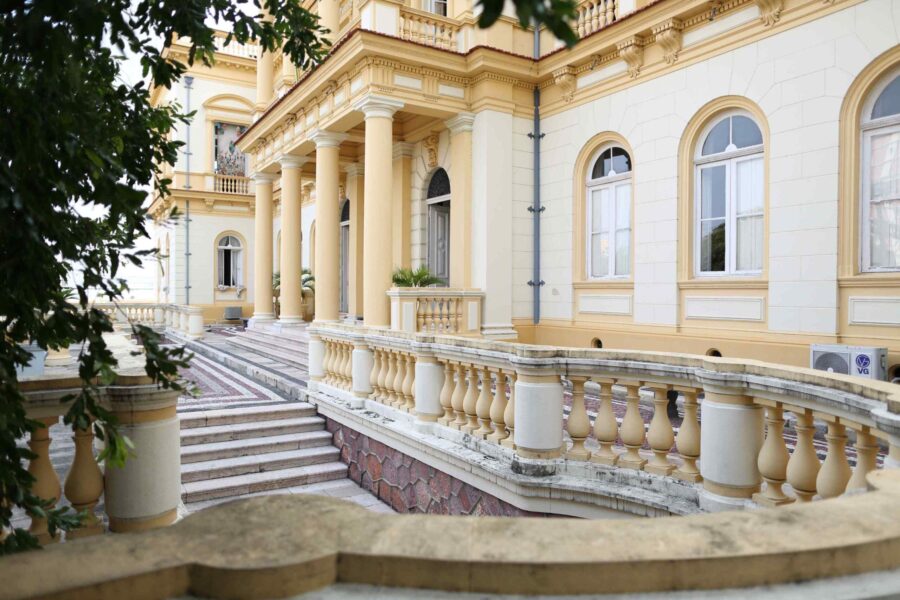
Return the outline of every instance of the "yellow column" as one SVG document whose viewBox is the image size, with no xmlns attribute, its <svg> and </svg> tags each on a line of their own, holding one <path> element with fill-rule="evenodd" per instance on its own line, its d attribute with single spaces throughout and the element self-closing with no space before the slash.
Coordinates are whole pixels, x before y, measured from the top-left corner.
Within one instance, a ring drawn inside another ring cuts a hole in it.
<svg viewBox="0 0 900 600">
<path fill-rule="evenodd" d="M 449 176 L 451 181 L 450 226 L 450 287 L 459 288 L 471 288 L 471 252 L 472 134 L 474 115 L 470 113 L 462 113 L 445 122 L 450 134 L 451 163 Z"/>
<path fill-rule="evenodd" d="M 316 245 L 316 284 L 315 305 L 316 321 L 335 321 L 339 319 L 340 297 L 340 219 L 339 184 L 339 158 L 340 144 L 347 135 L 324 131 L 317 131 L 310 137 L 316 144 L 316 216 L 317 220 Z"/>
<path fill-rule="evenodd" d="M 254 113 L 254 119 L 266 110 L 272 99 L 274 94 L 273 90 L 274 84 L 273 70 L 274 66 L 274 56 L 272 52 L 263 52 L 261 48 L 257 59 L 256 78 L 256 105 Z M 271 22 L 271 18 L 268 14 L 264 7 L 262 20 Z"/>
<path fill-rule="evenodd" d="M 279 324 L 289 324 L 302 322 L 301 258 L 301 168 L 308 158 L 285 155 L 281 159 L 282 172 L 281 177 L 281 247 L 280 270 L 280 309 Z"/>
<path fill-rule="evenodd" d="M 347 195 L 350 203 L 348 301 L 348 312 L 350 316 L 358 317 L 362 316 L 363 300 L 363 225 L 365 205 L 364 198 L 364 167 L 362 163 L 353 163 L 346 167 L 347 181 L 346 179 Z"/>
<path fill-rule="evenodd" d="M 402 107 L 403 103 L 396 100 L 374 96 L 367 96 L 355 104 L 355 108 L 365 114 L 365 176 L 364 191 L 367 207 L 364 216 L 364 229 L 369 234 L 364 234 L 364 285 L 363 310 L 365 326 L 388 326 L 390 322 L 390 304 L 386 292 L 391 286 L 391 276 L 393 265 L 391 261 L 392 237 L 392 137 L 393 114 Z"/>
<path fill-rule="evenodd" d="M 318 5 L 318 14 L 320 18 L 320 24 L 330 31 L 324 37 L 333 43 L 338 38 L 339 20 L 339 0 L 319 0 Z"/>
<path fill-rule="evenodd" d="M 393 265 L 401 267 L 411 267 L 411 162 L 414 145 L 406 142 L 399 142 L 394 144 L 393 151 L 393 220 L 392 224 L 393 240 Z"/>
<path fill-rule="evenodd" d="M 254 306 L 253 323 L 274 320 L 274 315 L 272 278 L 273 280 L 273 244 L 272 240 L 273 222 L 273 203 L 272 198 L 273 182 L 276 176 L 268 173 L 258 173 L 254 175 L 255 187 L 254 257 Z"/>
</svg>

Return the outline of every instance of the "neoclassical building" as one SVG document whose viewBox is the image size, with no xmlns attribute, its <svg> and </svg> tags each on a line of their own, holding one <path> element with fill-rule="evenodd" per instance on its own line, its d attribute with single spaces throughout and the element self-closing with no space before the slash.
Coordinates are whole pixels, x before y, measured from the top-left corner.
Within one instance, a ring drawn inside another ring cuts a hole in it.
<svg viewBox="0 0 900 600">
<path fill-rule="evenodd" d="M 240 60 L 242 84 L 255 89 L 254 103 L 229 122 L 247 126 L 234 143 L 247 157 L 247 192 L 192 207 L 192 216 L 208 212 L 217 225 L 204 243 L 212 257 L 226 233 L 238 243 L 243 312 L 256 324 L 276 319 L 269 291 L 273 271 L 282 274 L 281 324 L 300 320 L 299 271 L 305 265 L 315 270 L 317 320 L 355 317 L 370 325 L 422 326 L 425 322 L 443 324 L 450 312 L 468 333 L 540 344 L 682 351 L 809 365 L 810 344 L 827 343 L 888 347 L 888 372 L 900 363 L 900 218 L 898 214 L 900 91 L 896 4 L 885 0 L 769 0 L 621 2 L 602 0 L 578 4 L 577 45 L 566 50 L 547 33 L 520 29 L 510 15 L 483 32 L 468 1 L 423 5 L 379 0 L 320 4 L 321 19 L 334 33 L 332 51 L 318 67 L 300 73 L 280 53 L 255 55 L 255 82 L 248 82 L 251 59 L 230 57 L 218 63 L 210 77 Z M 393 268 L 426 264 L 450 286 L 425 314 L 388 295 Z M 237 300 L 210 282 L 211 302 L 191 282 L 192 301 L 216 306 Z M 192 134 L 203 147 L 203 124 L 193 124 Z M 184 193 L 176 175 L 176 204 Z"/>
</svg>

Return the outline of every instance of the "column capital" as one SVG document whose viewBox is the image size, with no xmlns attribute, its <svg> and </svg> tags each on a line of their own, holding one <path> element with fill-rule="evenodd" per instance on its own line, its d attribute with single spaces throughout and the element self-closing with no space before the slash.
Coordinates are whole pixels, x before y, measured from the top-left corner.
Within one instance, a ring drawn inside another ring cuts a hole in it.
<svg viewBox="0 0 900 600">
<path fill-rule="evenodd" d="M 273 182 L 278 179 L 278 174 L 259 172 L 251 175 L 251 177 L 256 184 L 262 184 L 269 183 Z"/>
<path fill-rule="evenodd" d="M 347 175 L 352 176 L 362 176 L 364 173 L 364 162 L 355 162 L 354 163 L 350 163 L 344 166 L 344 170 Z"/>
<path fill-rule="evenodd" d="M 393 145 L 392 155 L 395 160 L 399 158 L 406 157 L 412 157 L 415 145 L 409 142 L 395 142 Z"/>
<path fill-rule="evenodd" d="M 353 108 L 364 113 L 366 119 L 379 117 L 386 118 L 393 118 L 394 113 L 403 108 L 404 104 L 403 102 L 392 98 L 374 95 L 367 95 L 354 103 Z"/>
<path fill-rule="evenodd" d="M 340 133 L 316 129 L 308 137 L 308 139 L 314 142 L 317 148 L 339 147 L 342 142 L 347 139 L 348 135 L 344 133 Z"/>
<path fill-rule="evenodd" d="M 305 156 L 297 156 L 284 154 L 279 157 L 279 162 L 283 169 L 288 168 L 297 168 L 301 167 L 309 161 L 309 157 Z"/>
<path fill-rule="evenodd" d="M 472 132 L 475 116 L 473 113 L 463 112 L 445 121 L 445 124 L 452 134 L 468 132 Z"/>
</svg>

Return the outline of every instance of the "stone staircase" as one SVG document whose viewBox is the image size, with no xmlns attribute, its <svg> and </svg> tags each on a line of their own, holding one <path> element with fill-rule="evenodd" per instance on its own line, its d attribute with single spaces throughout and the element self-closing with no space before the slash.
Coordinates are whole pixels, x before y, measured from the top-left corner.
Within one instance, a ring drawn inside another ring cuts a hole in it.
<svg viewBox="0 0 900 600">
<path fill-rule="evenodd" d="M 189 503 L 234 497 L 271 490 L 293 488 L 347 477 L 348 466 L 339 461 L 339 450 L 331 445 L 332 437 L 325 429 L 325 420 L 316 415 L 315 407 L 305 402 L 282 402 L 276 404 L 181 413 L 182 501 Z"/>
</svg>

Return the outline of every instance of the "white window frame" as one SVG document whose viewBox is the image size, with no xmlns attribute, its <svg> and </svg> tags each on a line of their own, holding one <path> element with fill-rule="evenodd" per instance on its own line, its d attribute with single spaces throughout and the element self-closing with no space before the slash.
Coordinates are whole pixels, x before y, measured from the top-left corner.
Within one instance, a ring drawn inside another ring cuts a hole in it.
<svg viewBox="0 0 900 600">
<path fill-rule="evenodd" d="M 871 262 L 871 234 L 869 224 L 871 201 L 870 195 L 871 185 L 869 172 L 871 153 L 871 139 L 877 135 L 900 132 L 900 114 L 888 116 L 872 120 L 870 116 L 877 100 L 887 87 L 900 73 L 900 69 L 894 69 L 883 76 L 880 82 L 870 93 L 864 104 L 861 113 L 860 136 L 860 208 L 859 213 L 860 273 L 893 273 L 900 272 L 900 267 L 872 267 Z"/>
<path fill-rule="evenodd" d="M 588 163 L 588 171 L 585 190 L 585 253 L 586 279 L 592 281 L 627 280 L 632 276 L 633 222 L 633 200 L 634 188 L 632 178 L 634 166 L 631 154 L 619 144 L 607 144 L 596 151 Z M 608 189 L 612 199 L 611 204 L 610 250 L 609 254 L 607 276 L 593 276 L 592 251 L 592 238 L 595 233 L 592 229 L 593 192 Z M 626 231 L 616 227 L 617 219 L 617 207 L 616 188 L 625 182 L 629 184 L 629 216 L 627 230 L 629 234 L 628 261 L 628 272 L 624 274 L 616 274 L 616 234 L 620 231 Z M 594 166 L 601 155 L 612 148 L 619 148 L 628 155 L 631 168 L 628 172 L 591 179 Z"/>
<path fill-rule="evenodd" d="M 712 129 L 723 120 L 735 116 L 743 116 L 751 119 L 762 133 L 762 129 L 757 120 L 748 111 L 734 110 L 719 115 L 706 126 L 698 138 L 695 149 L 694 168 L 693 267 L 695 277 L 702 278 L 732 277 L 737 276 L 745 277 L 758 276 L 762 273 L 762 268 L 753 270 L 737 270 L 736 264 L 737 258 L 736 236 L 737 216 L 735 208 L 736 190 L 736 168 L 738 163 L 758 159 L 765 161 L 765 143 L 705 156 L 701 155 L 703 145 Z M 702 189 L 700 176 L 703 169 L 723 165 L 726 169 L 726 180 L 725 245 L 726 251 L 724 271 L 701 271 L 701 240 L 702 230 L 701 221 Z M 765 189 L 762 206 L 759 213 L 765 222 Z M 763 250 L 763 265 L 766 249 L 764 245 Z M 765 241 L 765 228 L 763 234 L 763 246 Z M 765 173 L 763 183 L 765 187 Z M 754 214 L 745 216 L 758 216 Z"/>
<path fill-rule="evenodd" d="M 243 275 L 243 266 L 240 262 L 243 258 L 242 253 L 244 249 L 243 243 L 236 235 L 230 234 L 225 234 L 218 239 L 216 247 L 217 257 L 217 273 L 216 274 L 217 286 L 229 289 L 240 288 L 244 287 L 242 279 Z M 231 285 L 224 284 L 224 265 L 218 262 L 224 260 L 224 254 L 225 250 L 231 252 L 231 277 L 232 281 Z M 233 239 L 238 245 L 236 246 L 224 246 L 223 241 L 229 238 Z"/>
</svg>

